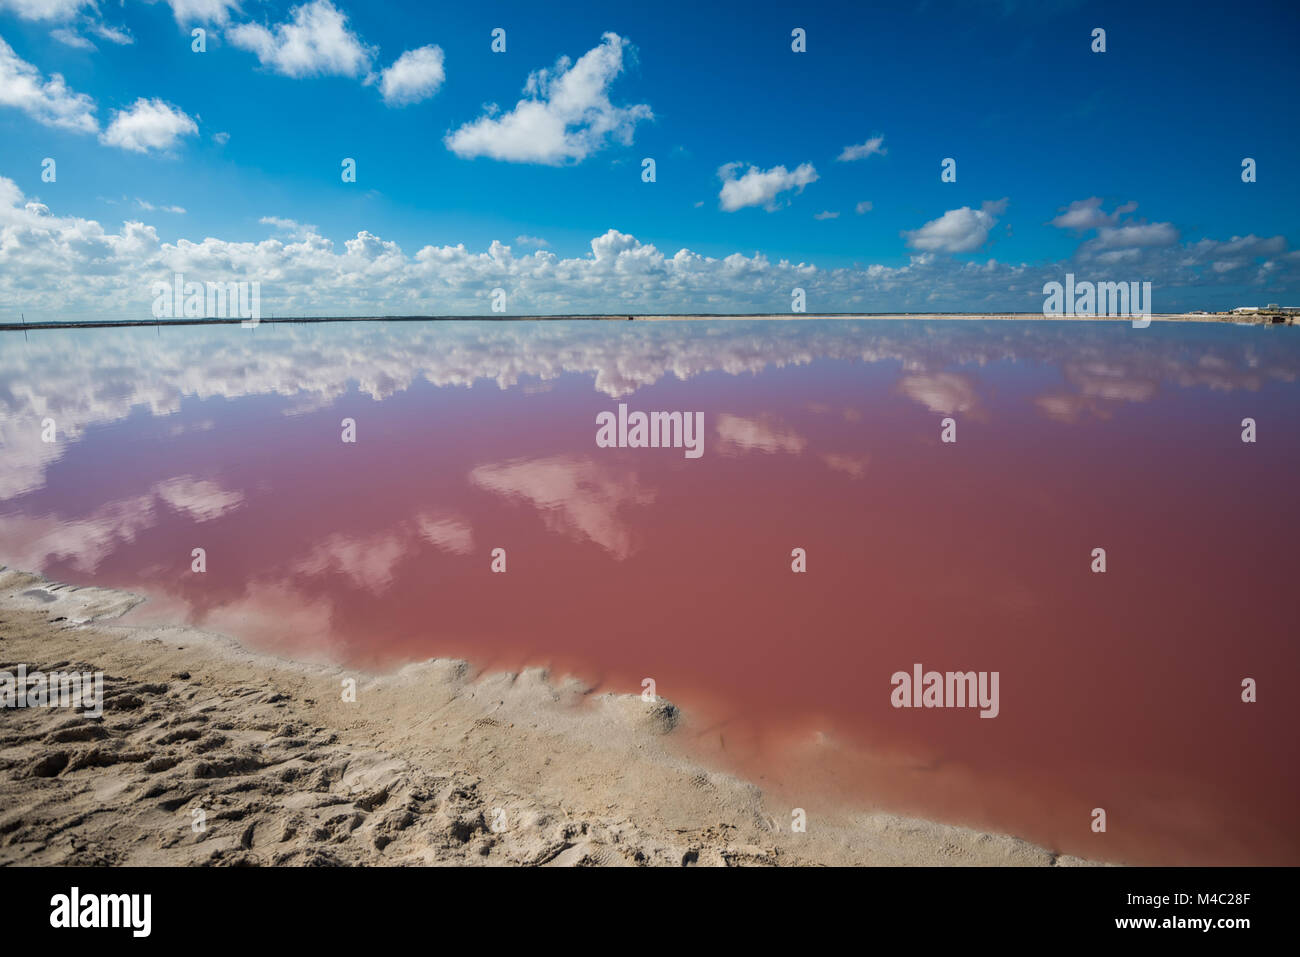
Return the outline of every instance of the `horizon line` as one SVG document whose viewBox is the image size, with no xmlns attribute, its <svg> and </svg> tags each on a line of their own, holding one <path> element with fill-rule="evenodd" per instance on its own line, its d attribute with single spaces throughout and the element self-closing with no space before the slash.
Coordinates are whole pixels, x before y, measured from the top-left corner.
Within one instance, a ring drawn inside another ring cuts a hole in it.
<svg viewBox="0 0 1300 957">
<path fill-rule="evenodd" d="M 543 321 L 573 321 L 729 320 L 734 319 L 803 321 L 822 318 L 855 319 L 1037 319 L 1049 321 L 1131 321 L 1132 316 L 1112 316 L 1044 315 L 1040 312 L 929 312 L 718 313 L 570 314 L 405 315 L 271 317 L 254 320 L 235 317 L 101 320 L 44 320 L 36 322 L 0 322 L 0 332 L 101 328 L 225 325 L 297 324 L 348 322 Z M 1150 319 L 1164 321 L 1230 321 L 1237 324 L 1294 324 L 1294 318 L 1265 312 L 1242 313 L 1201 311 L 1151 315 Z"/>
</svg>

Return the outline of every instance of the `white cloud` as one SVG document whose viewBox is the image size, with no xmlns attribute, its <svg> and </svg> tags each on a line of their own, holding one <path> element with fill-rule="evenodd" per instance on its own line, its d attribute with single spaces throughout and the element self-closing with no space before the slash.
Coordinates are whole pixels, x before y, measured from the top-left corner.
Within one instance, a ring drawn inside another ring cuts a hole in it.
<svg viewBox="0 0 1300 957">
<path fill-rule="evenodd" d="M 101 22 L 97 22 L 90 25 L 89 29 L 98 36 L 103 39 L 118 45 L 131 45 L 135 42 L 133 37 L 126 30 L 110 26 Z"/>
<path fill-rule="evenodd" d="M 490 315 L 489 289 L 507 288 L 512 313 L 615 313 L 788 312 L 791 287 L 808 289 L 810 310 L 845 312 L 991 310 L 1041 311 L 1043 283 L 1071 271 L 1084 278 L 1108 278 L 1110 249 L 1092 255 L 1086 241 L 1071 260 L 1033 264 L 959 261 L 932 253 L 917 253 L 901 266 L 876 263 L 831 268 L 754 254 L 711 257 L 687 249 L 665 252 L 626 233 L 610 230 L 592 240 L 587 255 L 562 256 L 549 249 L 515 251 L 500 241 L 474 250 L 460 243 L 409 249 L 365 230 L 340 243 L 290 221 L 267 222 L 286 231 L 252 242 L 212 237 L 161 242 L 157 228 L 133 218 L 113 226 L 85 218 L 55 214 L 0 175 L 0 301 L 24 310 L 28 318 L 148 318 L 154 282 L 181 271 L 194 281 L 260 280 L 263 313 L 372 316 L 376 313 Z M 1282 236 L 1249 236 L 1125 249 L 1124 277 L 1153 281 L 1160 309 L 1230 307 L 1244 302 L 1285 302 L 1300 297 L 1300 256 Z M 636 376 L 622 365 L 604 370 L 604 380 L 624 384 Z M 1238 264 L 1230 271 L 1213 263 Z"/>
<path fill-rule="evenodd" d="M 94 5 L 94 0 L 0 0 L 0 11 L 10 11 L 21 19 L 35 21 L 59 21 L 68 19 L 77 13 L 82 7 Z"/>
<path fill-rule="evenodd" d="M 157 206 L 143 199 L 137 198 L 136 201 L 138 207 L 146 211 L 157 211 L 178 214 L 182 214 L 187 213 L 185 209 L 177 205 L 167 205 Z"/>
<path fill-rule="evenodd" d="M 277 228 L 296 231 L 301 227 L 295 220 L 272 216 L 264 216 L 259 219 L 259 223 L 273 226 Z"/>
<path fill-rule="evenodd" d="M 172 11 L 176 22 L 183 26 L 190 26 L 197 23 L 211 23 L 224 24 L 229 21 L 231 12 L 240 12 L 239 0 L 166 0 Z"/>
<path fill-rule="evenodd" d="M 814 219 L 821 221 L 822 220 L 830 220 L 839 218 L 840 214 L 838 211 L 823 211 L 814 215 Z"/>
<path fill-rule="evenodd" d="M 1119 220 L 1120 216 L 1134 211 L 1138 207 L 1134 201 L 1119 207 L 1111 213 L 1106 213 L 1101 209 L 1102 199 L 1097 197 L 1090 198 L 1073 202 L 1049 223 L 1058 228 L 1085 231 L 1115 224 Z"/>
<path fill-rule="evenodd" d="M 997 216 L 1006 210 L 1007 199 L 984 203 L 979 211 L 967 207 L 946 211 L 942 217 L 931 221 L 914 231 L 904 231 L 903 235 L 910 247 L 927 252 L 942 252 L 955 253 L 975 251 L 984 245 L 991 229 L 997 223 Z"/>
<path fill-rule="evenodd" d="M 165 150 L 174 146 L 182 136 L 197 134 L 198 128 L 194 121 L 182 111 L 159 99 L 147 100 L 141 97 L 127 110 L 115 111 L 112 121 L 100 138 L 101 143 L 130 151 L 144 153 L 150 150 Z"/>
<path fill-rule="evenodd" d="M 226 31 L 227 39 L 235 46 L 253 52 L 263 65 L 283 75 L 296 78 L 326 75 L 351 77 L 364 76 L 369 69 L 372 53 L 348 27 L 347 17 L 328 0 L 314 0 L 292 9 L 290 20 L 274 26 L 273 30 L 254 23 L 239 24 Z"/>
<path fill-rule="evenodd" d="M 763 205 L 769 212 L 777 208 L 776 196 L 792 189 L 801 192 L 805 186 L 817 180 L 818 176 L 812 163 L 803 163 L 791 172 L 781 165 L 765 171 L 753 166 L 737 179 L 734 174 L 743 164 L 739 163 L 729 163 L 719 168 L 718 173 L 723 182 L 719 196 L 721 210 L 732 212 L 746 207 Z"/>
<path fill-rule="evenodd" d="M 1104 227 L 1099 230 L 1096 242 L 1101 248 L 1113 248 L 1143 246 L 1165 246 L 1175 244 L 1179 238 L 1178 230 L 1171 223 L 1154 223 L 1150 224 L 1131 224 L 1115 227 Z"/>
<path fill-rule="evenodd" d="M 628 41 L 614 33 L 605 33 L 600 44 L 572 63 L 563 56 L 551 70 L 538 70 L 529 76 L 524 92 L 528 98 L 519 100 L 513 109 L 499 116 L 494 106 L 487 114 L 446 134 L 446 146 L 463 159 L 484 156 L 504 161 L 555 165 L 580 161 L 604 147 L 610 138 L 625 145 L 631 143 L 637 122 L 654 118 L 649 105 L 615 106 L 609 99 L 609 88 L 623 70 L 624 51 L 629 49 Z"/>
<path fill-rule="evenodd" d="M 856 214 L 861 215 L 871 211 L 873 209 L 873 205 L 871 201 L 861 201 L 855 207 Z"/>
<path fill-rule="evenodd" d="M 0 105 L 19 109 L 45 126 L 91 134 L 99 129 L 94 114 L 96 108 L 94 100 L 89 96 L 69 90 L 61 74 L 53 73 L 47 81 L 35 66 L 21 59 L 4 39 L 0 37 Z"/>
<path fill-rule="evenodd" d="M 316 236 L 316 226 L 308 224 L 302 224 L 292 219 L 270 216 L 264 216 L 259 219 L 260 224 L 272 226 L 277 229 L 285 231 L 298 238 Z"/>
<path fill-rule="evenodd" d="M 838 162 L 847 162 L 859 160 L 875 155 L 883 155 L 887 152 L 883 147 L 883 136 L 875 136 L 861 144 L 846 146 L 837 158 Z"/>
<path fill-rule="evenodd" d="M 444 54 L 441 48 L 435 45 L 425 46 L 404 52 L 392 65 L 381 72 L 380 89 L 385 103 L 390 106 L 400 106 L 415 103 L 435 95 L 445 79 Z"/>
<path fill-rule="evenodd" d="M 78 49 L 91 50 L 95 49 L 94 43 L 79 34 L 74 30 L 69 28 L 58 28 L 50 32 L 50 37 L 65 45 Z"/>
<path fill-rule="evenodd" d="M 1180 232 L 1171 222 L 1150 223 L 1123 219 L 1137 209 L 1137 202 L 1129 202 L 1108 213 L 1102 207 L 1102 200 L 1096 196 L 1073 202 L 1049 223 L 1054 226 L 1078 232 L 1095 231 L 1096 235 L 1080 247 L 1077 256 L 1081 261 L 1090 261 L 1112 267 L 1130 269 L 1148 255 L 1146 251 L 1175 247 L 1180 239 Z M 1244 269 L 1250 262 L 1238 257 L 1227 261 L 1231 270 Z M 1227 271 L 1211 265 L 1212 271 Z"/>
<path fill-rule="evenodd" d="M 221 131 L 214 134 L 212 140 L 219 145 L 224 145 L 229 142 L 230 136 L 228 132 Z"/>
<path fill-rule="evenodd" d="M 521 245 L 529 245 L 539 247 L 545 247 L 550 244 L 543 238 L 524 235 L 520 235 L 516 237 L 515 242 Z"/>
<path fill-rule="evenodd" d="M 103 39 L 118 45 L 132 45 L 136 41 L 126 30 L 113 27 L 101 22 L 93 22 L 86 25 L 86 29 Z M 50 32 L 51 38 L 63 44 L 77 49 L 90 50 L 96 49 L 95 44 L 89 39 L 70 27 L 61 27 Z"/>
</svg>

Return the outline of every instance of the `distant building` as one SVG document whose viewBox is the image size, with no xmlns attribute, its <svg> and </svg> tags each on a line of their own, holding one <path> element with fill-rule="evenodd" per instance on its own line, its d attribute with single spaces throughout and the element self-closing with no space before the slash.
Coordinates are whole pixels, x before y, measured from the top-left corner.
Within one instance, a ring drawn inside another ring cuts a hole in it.
<svg viewBox="0 0 1300 957">
<path fill-rule="evenodd" d="M 1255 306 L 1245 306 L 1237 307 L 1232 310 L 1232 314 L 1256 314 L 1260 313 L 1285 314 L 1295 314 L 1300 313 L 1300 306 L 1282 306 L 1278 304 L 1269 304 L 1263 307 Z"/>
</svg>

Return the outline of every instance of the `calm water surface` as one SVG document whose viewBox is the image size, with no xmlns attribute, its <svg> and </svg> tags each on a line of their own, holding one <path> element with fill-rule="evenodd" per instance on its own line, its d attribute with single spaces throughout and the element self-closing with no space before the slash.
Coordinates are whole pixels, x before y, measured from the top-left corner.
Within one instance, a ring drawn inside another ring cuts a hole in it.
<svg viewBox="0 0 1300 957">
<path fill-rule="evenodd" d="M 857 320 L 792 322 L 359 324 L 310 327 L 71 331 L 0 337 L 0 561 L 68 582 L 128 588 L 151 596 L 135 621 L 187 620 L 262 649 L 374 668 L 454 654 L 488 670 L 540 663 L 582 676 L 604 690 L 639 691 L 644 676 L 691 714 L 691 745 L 811 811 L 827 796 L 1009 831 L 1070 853 L 1146 863 L 1300 863 L 1296 542 L 1300 540 L 1300 335 L 1289 329 L 1084 323 Z M 890 675 L 919 663 L 928 669 L 1000 672 L 1000 716 L 990 721 L 967 709 L 892 709 Z M 623 402 L 632 410 L 704 412 L 704 451 L 596 448 L 596 415 Z M 1240 702 L 1242 678 L 1258 680 L 1259 703 Z M 1107 809 L 1108 833 L 1090 833 L 1092 808 Z M 506 548 L 508 573 L 490 572 L 491 549 Z M 808 573 L 791 573 L 792 548 L 807 549 Z M 942 418 L 957 420 L 957 443 L 940 442 Z M 1107 573 L 1089 571 L 1095 547 L 1107 549 Z M 194 547 L 206 549 L 207 573 L 189 571 Z M 356 420 L 357 443 L 341 442 L 342 419 Z M 1257 421 L 1258 442 L 1240 441 L 1245 417 Z M 56 420 L 57 442 L 40 441 L 45 418 Z"/>
</svg>

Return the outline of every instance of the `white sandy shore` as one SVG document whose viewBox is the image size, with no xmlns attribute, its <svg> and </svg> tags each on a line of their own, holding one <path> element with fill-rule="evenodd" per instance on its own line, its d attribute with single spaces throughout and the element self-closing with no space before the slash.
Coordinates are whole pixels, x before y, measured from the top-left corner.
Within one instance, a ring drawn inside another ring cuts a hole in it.
<svg viewBox="0 0 1300 957">
<path fill-rule="evenodd" d="M 366 864 L 1059 865 L 1083 863 L 1011 837 L 881 813 L 822 810 L 810 817 L 806 834 L 791 832 L 789 807 L 778 807 L 753 784 L 702 766 L 668 745 L 686 718 L 672 704 L 629 695 L 595 694 L 573 679 L 555 680 L 539 669 L 474 677 L 463 660 L 434 659 L 385 675 L 365 675 L 250 653 L 228 638 L 182 627 L 132 628 L 107 623 L 142 600 L 125 592 L 67 586 L 0 566 L 0 671 L 103 671 L 105 704 L 100 719 L 62 708 L 0 710 L 0 864 Z M 357 703 L 342 701 L 342 681 L 357 677 Z M 193 828 L 201 808 L 204 829 Z"/>
</svg>

